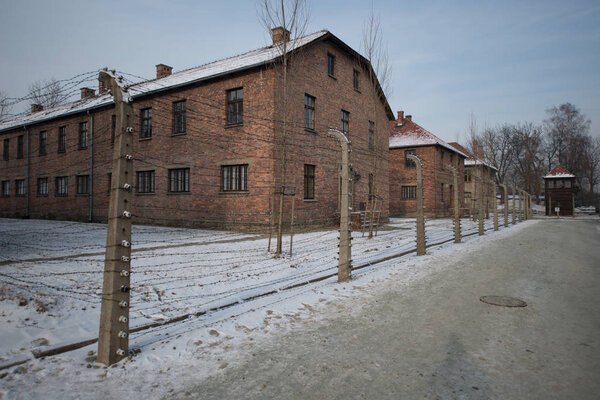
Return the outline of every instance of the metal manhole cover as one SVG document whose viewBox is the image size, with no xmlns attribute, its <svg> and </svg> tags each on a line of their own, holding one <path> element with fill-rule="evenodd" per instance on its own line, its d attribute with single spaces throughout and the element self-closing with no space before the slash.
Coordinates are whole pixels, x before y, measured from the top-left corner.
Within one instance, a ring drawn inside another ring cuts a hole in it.
<svg viewBox="0 0 600 400">
<path fill-rule="evenodd" d="M 479 300 L 485 303 L 498 306 L 511 307 L 526 307 L 527 303 L 524 301 L 516 298 L 504 296 L 482 296 Z"/>
</svg>

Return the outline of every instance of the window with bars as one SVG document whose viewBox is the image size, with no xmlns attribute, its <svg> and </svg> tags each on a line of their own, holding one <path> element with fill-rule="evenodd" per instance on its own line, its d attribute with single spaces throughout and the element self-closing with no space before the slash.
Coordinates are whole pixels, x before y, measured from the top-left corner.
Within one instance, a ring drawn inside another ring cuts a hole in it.
<svg viewBox="0 0 600 400">
<path fill-rule="evenodd" d="M 227 125 L 243 124 L 243 88 L 237 88 L 235 89 L 227 90 Z"/>
<path fill-rule="evenodd" d="M 169 169 L 169 192 L 173 193 L 188 192 L 190 191 L 190 168 L 180 168 L 178 169 Z"/>
<path fill-rule="evenodd" d="M 304 164 L 304 199 L 315 199 L 315 165 Z"/>
<path fill-rule="evenodd" d="M 25 196 L 26 192 L 25 180 L 23 179 L 17 179 L 19 180 L 15 180 L 15 195 L 21 197 Z"/>
<path fill-rule="evenodd" d="M 227 165 L 221 167 L 222 179 L 222 192 L 233 191 L 248 191 L 248 164 L 241 164 L 239 165 Z"/>
<path fill-rule="evenodd" d="M 21 135 L 17 137 L 17 159 L 22 159 L 24 155 L 24 139 L 23 135 Z"/>
<path fill-rule="evenodd" d="M 88 123 L 86 122 L 82 122 L 80 123 L 79 124 L 79 137 L 78 148 L 81 149 L 86 149 L 88 145 Z"/>
<path fill-rule="evenodd" d="M 3 197 L 7 197 L 10 196 L 10 181 L 6 180 L 2 181 L 2 195 Z"/>
<path fill-rule="evenodd" d="M 4 139 L 3 142 L 3 160 L 9 160 L 9 146 L 10 142 L 9 139 Z"/>
<path fill-rule="evenodd" d="M 41 156 L 46 155 L 47 131 L 41 131 L 39 134 L 39 155 Z"/>
<path fill-rule="evenodd" d="M 66 126 L 60 126 L 58 130 L 58 147 L 57 151 L 58 153 L 62 153 L 66 151 Z"/>
<path fill-rule="evenodd" d="M 416 157 L 416 150 L 406 150 L 405 153 L 405 168 L 407 169 L 411 169 L 416 168 L 416 165 L 414 161 L 408 158 L 408 155 L 415 155 Z"/>
<path fill-rule="evenodd" d="M 173 103 L 173 134 L 175 135 L 180 134 L 184 134 L 186 131 L 186 100 L 180 100 L 182 101 L 177 101 Z"/>
<path fill-rule="evenodd" d="M 311 96 L 312 95 L 305 94 L 304 99 L 304 126 L 306 129 L 315 130 L 315 97 Z"/>
<path fill-rule="evenodd" d="M 89 175 L 80 175 L 76 176 L 76 190 L 77 194 L 89 194 Z"/>
<path fill-rule="evenodd" d="M 465 182 L 471 182 L 472 180 L 472 174 L 471 170 L 465 170 L 465 173 L 464 178 Z"/>
<path fill-rule="evenodd" d="M 353 72 L 353 88 L 358 91 L 359 89 L 359 79 L 360 73 L 358 70 L 354 69 Z"/>
<path fill-rule="evenodd" d="M 154 193 L 155 189 L 154 187 L 155 175 L 155 171 L 137 171 L 137 193 Z"/>
<path fill-rule="evenodd" d="M 42 178 L 38 178 L 37 181 L 37 195 L 40 196 L 47 196 L 48 194 L 48 178 L 44 177 Z"/>
<path fill-rule="evenodd" d="M 442 183 L 440 183 L 440 198 L 441 202 L 444 202 L 444 184 Z"/>
<path fill-rule="evenodd" d="M 416 191 L 417 187 L 415 186 L 402 186 L 401 189 L 401 196 L 402 200 L 405 200 L 416 199 Z"/>
<path fill-rule="evenodd" d="M 64 176 L 60 176 L 62 177 L 56 177 L 55 184 L 55 192 L 56 196 L 67 196 L 68 192 L 68 177 Z"/>
<path fill-rule="evenodd" d="M 368 145 L 370 149 L 374 149 L 375 147 L 375 124 L 373 121 L 369 121 L 368 141 Z"/>
<path fill-rule="evenodd" d="M 151 138 L 152 134 L 152 108 L 145 108 L 140 111 L 141 115 L 141 121 L 140 138 L 144 139 Z"/>
<path fill-rule="evenodd" d="M 350 113 L 344 110 L 341 110 L 341 131 L 346 135 L 348 135 L 349 129 L 349 115 Z"/>
<path fill-rule="evenodd" d="M 328 75 L 333 76 L 331 77 L 335 76 L 335 57 L 333 54 L 329 53 L 327 53 L 327 71 Z"/>
</svg>

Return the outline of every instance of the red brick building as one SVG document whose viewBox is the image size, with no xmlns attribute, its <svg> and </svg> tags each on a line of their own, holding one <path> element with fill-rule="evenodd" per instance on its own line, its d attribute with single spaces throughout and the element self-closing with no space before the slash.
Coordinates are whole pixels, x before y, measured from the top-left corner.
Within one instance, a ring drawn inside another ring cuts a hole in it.
<svg viewBox="0 0 600 400">
<path fill-rule="evenodd" d="M 283 109 L 283 84 L 281 62 L 281 40 L 288 39 L 281 28 L 275 28 L 273 45 L 240 55 L 176 73 L 164 64 L 157 65 L 157 78 L 133 85 L 128 89 L 134 100 L 135 125 L 134 168 L 134 215 L 137 223 L 149 223 L 245 229 L 264 229 L 271 213 L 271 195 L 284 185 L 286 194 L 295 194 L 295 221 L 302 225 L 326 225 L 335 222 L 339 198 L 340 142 L 328 136 L 328 127 L 345 131 L 352 142 L 353 185 L 355 204 L 367 202 L 370 179 L 383 201 L 381 207 L 384 218 L 388 212 L 388 124 L 393 114 L 377 83 L 369 81 L 370 64 L 330 32 L 322 31 L 285 43 L 291 55 L 287 78 L 287 109 Z M 107 218 L 114 132 L 114 105 L 110 94 L 83 88 L 81 100 L 49 110 L 33 109 L 31 114 L 0 124 L 0 139 L 4 151 L 0 164 L 0 216 L 102 221 Z M 292 196 L 285 196 L 283 220 L 290 220 Z M 285 180 L 282 180 L 282 162 L 285 167 Z"/>
<path fill-rule="evenodd" d="M 574 189 L 576 176 L 572 174 L 562 165 L 558 164 L 544 177 L 545 185 L 545 215 L 557 215 L 558 208 L 558 215 L 574 215 Z"/>
<path fill-rule="evenodd" d="M 465 155 L 414 122 L 411 115 L 404 116 L 404 111 L 399 111 L 397 120 L 392 122 L 389 142 L 390 160 L 389 158 L 390 216 L 413 216 L 416 211 L 416 171 L 414 163 L 407 158 L 407 154 L 413 154 L 420 158 L 423 166 L 424 211 L 427 216 L 434 217 L 443 217 L 452 215 L 454 204 L 454 181 L 452 172 L 445 168 L 449 164 L 455 167 L 459 172 L 459 206 L 463 208 L 464 198 L 464 163 Z"/>
</svg>

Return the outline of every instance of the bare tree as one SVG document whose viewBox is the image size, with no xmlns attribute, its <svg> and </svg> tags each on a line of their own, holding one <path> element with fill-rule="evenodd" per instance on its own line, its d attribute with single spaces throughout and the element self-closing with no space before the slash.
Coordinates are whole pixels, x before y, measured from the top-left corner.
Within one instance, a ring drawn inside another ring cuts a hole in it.
<svg viewBox="0 0 600 400">
<path fill-rule="evenodd" d="M 5 120 L 10 116 L 11 108 L 11 107 L 8 101 L 8 97 L 4 92 L 0 90 L 0 122 L 4 121 Z"/>
<path fill-rule="evenodd" d="M 596 137 L 590 141 L 590 145 L 586 147 L 581 155 L 583 176 L 587 184 L 588 204 L 594 204 L 595 196 L 595 188 L 600 182 L 600 138 Z"/>
<path fill-rule="evenodd" d="M 578 167 L 577 168 L 578 154 L 583 150 L 581 146 L 586 144 L 586 137 L 589 137 L 590 120 L 587 120 L 577 107 L 569 103 L 564 103 L 557 107 L 553 107 L 547 110 L 550 117 L 544 121 L 549 143 L 546 150 L 549 150 L 550 158 L 552 163 L 558 162 L 574 173 L 577 173 Z"/>
<path fill-rule="evenodd" d="M 513 166 L 514 161 L 512 143 L 513 127 L 507 124 L 503 124 L 494 128 L 486 128 L 478 137 L 479 143 L 483 146 L 484 160 L 498 169 L 497 178 L 499 183 L 504 183 L 507 174 Z"/>
<path fill-rule="evenodd" d="M 511 144 L 514 157 L 513 172 L 513 182 L 519 186 L 523 187 L 528 193 L 534 193 L 539 197 L 541 194 L 541 182 L 545 171 L 544 162 L 541 151 L 543 139 L 542 128 L 531 123 L 516 124 L 512 129 L 512 142 Z"/>
<path fill-rule="evenodd" d="M 293 49 L 289 49 L 289 40 L 293 40 L 305 35 L 310 13 L 307 3 L 303 0 L 262 0 L 259 15 L 261 21 L 270 34 L 273 28 L 279 27 L 283 28 L 283 40 L 273 45 L 280 53 L 281 83 L 280 103 L 281 117 L 280 157 L 281 167 L 279 185 L 279 205 L 277 239 L 276 256 L 280 255 L 282 251 L 282 233 L 283 213 L 286 179 L 288 112 L 288 68 Z M 289 37 L 285 36 L 289 33 Z"/>
<path fill-rule="evenodd" d="M 37 81 L 30 85 L 28 98 L 34 103 L 41 105 L 46 109 L 54 107 L 65 103 L 68 98 L 68 94 L 64 91 L 60 82 L 53 78 L 47 81 Z"/>
<path fill-rule="evenodd" d="M 373 177 L 370 183 L 368 203 L 369 215 L 369 221 L 368 238 L 373 238 L 373 219 L 377 197 L 377 189 L 376 180 L 380 159 L 377 153 L 384 149 L 377 149 L 377 138 L 379 134 L 379 128 L 376 121 L 377 108 L 381 98 L 391 94 L 391 75 L 392 71 L 383 37 L 379 16 L 375 14 L 372 3 L 370 12 L 363 26 L 362 39 L 362 51 L 364 56 L 371 65 L 366 65 L 367 76 L 369 84 L 373 86 L 371 101 L 373 120 L 373 138 L 368 139 L 374 141 L 368 145 L 373 148 Z M 387 127 L 382 127 L 382 131 L 386 132 Z M 359 57 L 359 64 L 364 63 Z"/>
</svg>

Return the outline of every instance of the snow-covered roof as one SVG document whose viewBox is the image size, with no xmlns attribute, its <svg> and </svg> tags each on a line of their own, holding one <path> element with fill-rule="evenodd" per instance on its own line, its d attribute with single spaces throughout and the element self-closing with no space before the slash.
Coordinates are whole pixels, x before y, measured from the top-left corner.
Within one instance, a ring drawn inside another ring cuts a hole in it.
<svg viewBox="0 0 600 400">
<path fill-rule="evenodd" d="M 438 145 L 467 158 L 467 155 L 455 148 L 425 129 L 410 120 L 406 120 L 401 126 L 397 124 L 392 135 L 389 139 L 389 148 L 392 149 L 396 148 L 413 147 L 432 145 Z"/>
<path fill-rule="evenodd" d="M 571 174 L 565 167 L 560 164 L 559 164 L 553 168 L 547 175 L 542 178 L 546 179 L 561 178 L 563 179 L 568 178 L 575 178 L 575 175 Z"/>
<path fill-rule="evenodd" d="M 282 44 L 275 44 L 232 57 L 216 61 L 172 74 L 166 77 L 143 82 L 129 86 L 129 92 L 134 98 L 164 90 L 171 89 L 247 69 L 267 64 L 276 60 L 282 53 Z M 46 110 L 18 117 L 0 124 L 0 132 L 34 123 L 38 123 L 61 116 L 66 116 L 108 105 L 113 102 L 112 95 L 104 94 L 97 97 L 87 98 Z M 330 33 L 327 29 L 287 42 L 287 51 L 291 52 L 316 40 Z"/>
<path fill-rule="evenodd" d="M 465 166 L 473 166 L 482 165 L 494 170 L 497 171 L 499 170 L 494 166 L 477 157 L 467 149 L 458 143 L 456 142 L 452 142 L 448 144 L 456 149 L 461 151 L 466 154 L 467 159 L 463 162 Z"/>
</svg>

